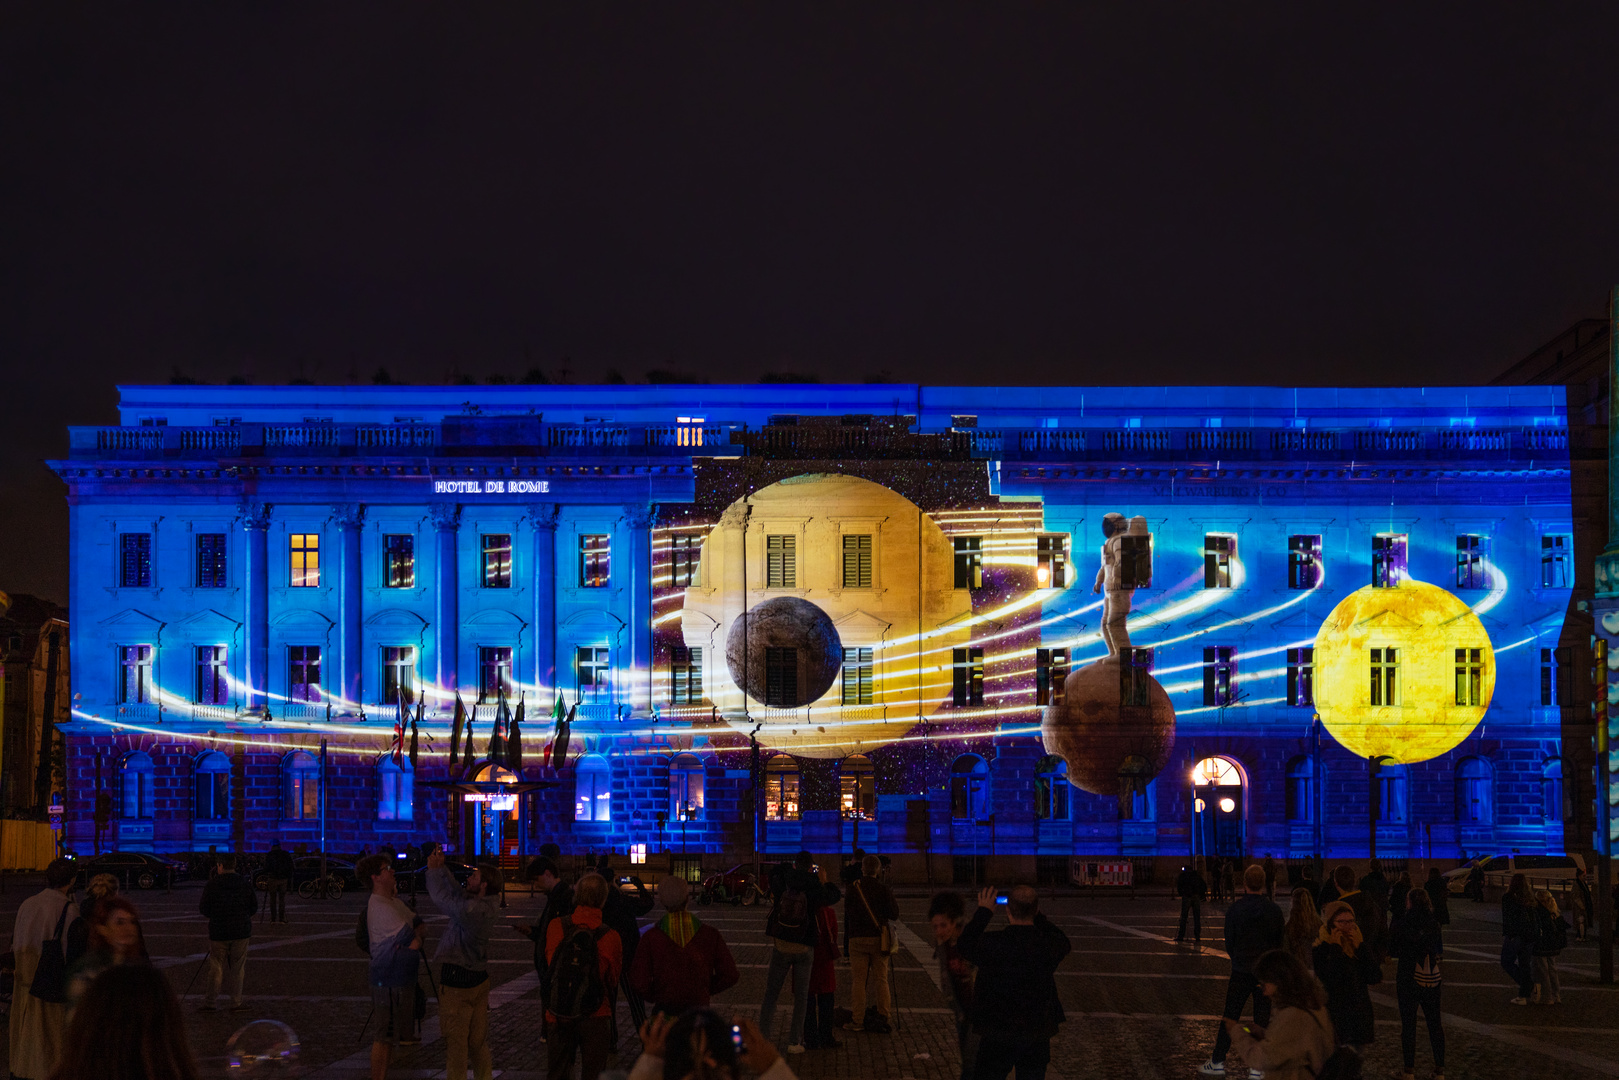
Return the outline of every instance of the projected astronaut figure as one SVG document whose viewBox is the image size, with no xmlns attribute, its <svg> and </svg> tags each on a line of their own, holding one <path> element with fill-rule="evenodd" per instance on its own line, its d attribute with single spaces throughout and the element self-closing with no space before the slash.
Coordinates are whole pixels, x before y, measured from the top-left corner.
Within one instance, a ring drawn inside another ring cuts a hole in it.
<svg viewBox="0 0 1619 1080">
<path fill-rule="evenodd" d="M 1117 657 L 1122 649 L 1130 647 L 1127 623 L 1135 588 L 1149 586 L 1151 574 L 1151 540 L 1145 516 L 1128 519 L 1116 512 L 1104 515 L 1102 526 L 1105 541 L 1101 548 L 1101 563 L 1092 592 L 1104 595 L 1102 635 L 1110 656 Z"/>
</svg>

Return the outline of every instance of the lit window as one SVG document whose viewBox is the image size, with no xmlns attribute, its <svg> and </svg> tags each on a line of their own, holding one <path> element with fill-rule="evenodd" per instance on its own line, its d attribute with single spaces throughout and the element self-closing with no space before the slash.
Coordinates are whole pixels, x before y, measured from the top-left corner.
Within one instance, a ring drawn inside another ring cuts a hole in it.
<svg viewBox="0 0 1619 1080">
<path fill-rule="evenodd" d="M 1119 654 L 1120 706 L 1127 708 L 1143 708 L 1151 705 L 1151 673 L 1154 657 L 1154 649 L 1138 647 L 1120 647 Z"/>
<path fill-rule="evenodd" d="M 1490 825 L 1493 820 L 1491 772 L 1488 762 L 1476 757 L 1468 757 L 1458 763 L 1455 776 L 1455 818 L 1459 825 Z"/>
<path fill-rule="evenodd" d="M 790 755 L 779 754 L 772 757 L 766 764 L 765 789 L 765 817 L 769 820 L 800 820 L 800 771 L 795 760 Z"/>
<path fill-rule="evenodd" d="M 1235 703 L 1236 684 L 1235 673 L 1235 647 L 1206 647 L 1203 651 L 1203 706 L 1208 707 L 1225 707 Z"/>
<path fill-rule="evenodd" d="M 766 588 L 796 588 L 796 535 L 768 535 L 766 539 Z"/>
<path fill-rule="evenodd" d="M 1314 646 L 1287 649 L 1287 660 L 1286 689 L 1288 705 L 1296 707 L 1313 707 L 1313 660 Z"/>
<path fill-rule="evenodd" d="M 383 756 L 377 767 L 377 820 L 409 822 L 413 820 L 413 807 L 414 775 L 408 759 L 397 763 L 391 754 Z"/>
<path fill-rule="evenodd" d="M 875 814 L 875 778 L 873 762 L 865 755 L 850 755 L 839 764 L 840 798 L 840 814 L 845 819 L 873 820 Z"/>
<path fill-rule="evenodd" d="M 290 583 L 292 587 L 318 587 L 320 583 L 320 569 L 319 534 L 291 534 L 289 538 L 290 564 Z"/>
<path fill-rule="evenodd" d="M 230 762 L 226 756 L 216 751 L 205 752 L 198 760 L 194 769 L 194 821 L 220 821 L 230 818 Z"/>
<path fill-rule="evenodd" d="M 155 768 L 152 758 L 145 753 L 136 751 L 128 754 L 124 757 L 120 770 L 121 800 L 121 817 L 126 820 L 150 820 L 154 817 L 155 805 Z"/>
<path fill-rule="evenodd" d="M 610 578 L 610 540 L 607 534 L 581 534 L 579 538 L 580 550 L 580 586 L 588 588 L 606 588 Z"/>
<path fill-rule="evenodd" d="M 385 534 L 384 539 L 385 575 L 385 586 L 391 588 L 414 588 L 414 537 L 410 534 Z"/>
<path fill-rule="evenodd" d="M 1570 569 L 1573 550 L 1572 537 L 1565 534 L 1546 534 L 1541 537 L 1541 553 L 1542 587 L 1549 588 L 1570 588 L 1573 583 Z"/>
<path fill-rule="evenodd" d="M 510 534 L 484 534 L 481 538 L 482 568 L 482 580 L 484 588 L 510 588 L 512 583 L 512 542 Z"/>
<path fill-rule="evenodd" d="M 696 447 L 704 445 L 704 417 L 687 417 L 683 416 L 677 418 L 678 445 L 684 447 Z"/>
<path fill-rule="evenodd" d="M 1035 679 L 1036 701 L 1037 706 L 1056 705 L 1062 703 L 1065 681 L 1069 671 L 1069 651 L 1065 648 L 1036 649 Z"/>
<path fill-rule="evenodd" d="M 502 693 L 512 695 L 512 675 L 513 649 L 509 647 L 480 647 L 479 652 L 480 684 L 480 701 L 496 701 Z"/>
<path fill-rule="evenodd" d="M 120 551 L 121 557 L 119 583 L 121 587 L 138 587 L 145 588 L 151 586 L 151 533 L 126 533 L 120 535 Z"/>
<path fill-rule="evenodd" d="M 954 537 L 954 588 L 980 589 L 983 584 L 982 561 L 982 537 Z"/>
<path fill-rule="evenodd" d="M 766 647 L 766 690 L 765 705 L 778 708 L 795 708 L 798 703 L 798 649 L 789 647 Z"/>
<path fill-rule="evenodd" d="M 1065 759 L 1058 755 L 1046 755 L 1037 761 L 1035 781 L 1035 817 L 1040 820 L 1066 821 L 1070 818 L 1068 768 Z"/>
<path fill-rule="evenodd" d="M 872 588 L 872 537 L 868 535 L 844 535 L 843 540 L 843 588 Z"/>
<path fill-rule="evenodd" d="M 576 652 L 576 669 L 579 699 L 598 700 L 606 698 L 611 692 L 610 650 L 606 647 L 577 647 Z"/>
<path fill-rule="evenodd" d="M 196 584 L 198 588 L 226 588 L 226 534 L 205 533 L 196 535 Z"/>
<path fill-rule="evenodd" d="M 959 757 L 952 763 L 950 785 L 952 818 L 956 820 L 979 821 L 986 817 L 988 767 L 983 758 L 970 754 Z"/>
<path fill-rule="evenodd" d="M 319 703 L 322 699 L 321 684 L 321 646 L 290 646 L 289 651 L 289 696 L 293 702 Z"/>
<path fill-rule="evenodd" d="M 953 682 L 953 704 L 959 706 L 983 705 L 984 699 L 983 648 L 959 648 L 952 650 Z"/>
<path fill-rule="evenodd" d="M 611 820 L 611 769 L 606 759 L 597 754 L 586 754 L 579 759 L 575 768 L 575 820 L 589 822 L 607 822 Z"/>
<path fill-rule="evenodd" d="M 702 647 L 674 646 L 671 652 L 671 702 L 675 704 L 699 704 L 703 698 L 702 669 Z"/>
<path fill-rule="evenodd" d="M 413 704 L 415 700 L 416 651 L 414 646 L 384 647 L 383 694 L 381 704 L 397 706 L 401 699 L 408 705 Z"/>
<path fill-rule="evenodd" d="M 120 647 L 121 678 L 119 704 L 147 704 L 153 700 L 153 671 L 154 647 L 149 645 L 134 645 Z"/>
<path fill-rule="evenodd" d="M 844 647 L 843 654 L 841 701 L 842 705 L 868 705 L 873 703 L 874 661 L 874 650 L 870 647 Z"/>
<path fill-rule="evenodd" d="M 1477 534 L 1463 534 L 1456 537 L 1456 582 L 1459 589 L 1480 589 L 1489 587 L 1489 576 L 1486 569 L 1488 538 Z"/>
<path fill-rule="evenodd" d="M 197 679 L 195 700 L 198 704 L 215 705 L 226 704 L 230 699 L 226 660 L 226 646 L 197 646 L 196 651 Z"/>
<path fill-rule="evenodd" d="M 1400 685 L 1398 648 L 1371 648 L 1370 653 L 1370 705 L 1376 707 L 1394 707 L 1400 705 Z"/>
<path fill-rule="evenodd" d="M 1289 588 L 1295 590 L 1315 589 L 1320 584 L 1322 567 L 1321 536 L 1317 534 L 1289 536 L 1288 567 L 1288 578 Z"/>
<path fill-rule="evenodd" d="M 1385 588 L 1397 587 L 1406 576 L 1407 566 L 1407 534 L 1378 534 L 1373 537 L 1373 548 L 1372 583 L 1374 587 Z"/>
<path fill-rule="evenodd" d="M 671 586 L 683 588 L 696 584 L 700 563 L 701 539 L 690 535 L 676 535 L 671 538 Z"/>
<path fill-rule="evenodd" d="M 1237 539 L 1233 534 L 1210 534 L 1205 535 L 1204 558 L 1204 588 L 1232 588 L 1232 563 L 1236 553 Z"/>
<path fill-rule="evenodd" d="M 318 761 L 310 754 L 303 751 L 296 751 L 283 758 L 283 819 L 313 821 L 319 819 L 320 805 L 320 775 Z"/>
<path fill-rule="evenodd" d="M 1572 692 L 1572 656 L 1570 646 L 1540 649 L 1540 702 L 1542 706 L 1553 706 L 1570 707 L 1575 704 Z"/>
<path fill-rule="evenodd" d="M 1067 536 L 1055 535 L 1045 535 L 1037 538 L 1036 549 L 1036 586 L 1040 588 L 1066 588 L 1067 544 Z"/>
<path fill-rule="evenodd" d="M 1477 706 L 1482 704 L 1482 650 L 1477 648 L 1469 649 L 1455 649 L 1455 704 L 1459 706 Z"/>
<path fill-rule="evenodd" d="M 673 821 L 688 821 L 701 819 L 705 803 L 705 773 L 702 760 L 694 754 L 680 754 L 671 762 L 669 771 L 670 797 L 669 819 Z"/>
</svg>

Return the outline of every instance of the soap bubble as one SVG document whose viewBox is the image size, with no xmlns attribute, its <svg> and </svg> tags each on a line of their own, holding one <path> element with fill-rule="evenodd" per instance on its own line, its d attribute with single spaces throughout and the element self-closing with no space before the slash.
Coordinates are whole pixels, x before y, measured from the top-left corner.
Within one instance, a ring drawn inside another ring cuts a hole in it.
<svg viewBox="0 0 1619 1080">
<path fill-rule="evenodd" d="M 231 1075 L 240 1077 L 253 1076 L 266 1076 L 278 1073 L 290 1074 L 297 1064 L 300 1048 L 298 1037 L 291 1027 L 279 1021 L 265 1019 L 254 1021 L 242 1027 L 231 1036 L 226 1045 L 226 1058 Z"/>
</svg>

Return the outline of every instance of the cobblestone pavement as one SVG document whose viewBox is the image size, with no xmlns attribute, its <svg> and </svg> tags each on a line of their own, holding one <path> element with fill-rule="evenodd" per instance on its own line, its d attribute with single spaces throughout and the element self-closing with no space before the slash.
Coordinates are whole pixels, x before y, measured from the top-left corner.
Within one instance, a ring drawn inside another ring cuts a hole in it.
<svg viewBox="0 0 1619 1080">
<path fill-rule="evenodd" d="M 1047 899 L 1042 906 L 1072 938 L 1075 949 L 1057 976 L 1069 1018 L 1054 1044 L 1052 1076 L 1192 1079 L 1208 1055 L 1229 963 L 1219 951 L 1222 906 L 1206 905 L 1203 949 L 1173 944 L 1177 905 L 1163 894 Z M 288 901 L 289 925 L 257 925 L 247 967 L 248 1012 L 200 1013 L 205 925 L 195 911 L 200 887 L 188 883 L 171 892 L 136 893 L 150 948 L 186 1001 L 192 1043 L 208 1075 L 225 1074 L 224 1045 L 231 1033 L 252 1018 L 280 1019 L 299 1032 L 305 1072 L 331 1080 L 354 1080 L 368 1068 L 366 960 L 352 942 L 360 897 L 324 902 Z M 1511 1007 L 1511 988 L 1497 965 L 1498 917 L 1494 907 L 1457 902 L 1447 937 L 1445 998 L 1450 1078 L 1512 1078 L 1554 1075 L 1563 1080 L 1619 1076 L 1619 991 L 1596 984 L 1594 944 L 1572 944 L 1560 960 L 1565 1002 L 1559 1007 Z M 901 897 L 903 948 L 894 961 L 899 1021 L 892 1036 L 842 1032 L 843 1048 L 797 1056 L 789 1062 L 800 1077 L 955 1078 L 959 1069 L 951 1017 L 931 975 L 924 897 Z M 492 1038 L 497 1069 L 509 1080 L 537 1080 L 545 1071 L 536 1033 L 538 1003 L 528 941 L 506 931 L 493 946 Z M 721 906 L 698 909 L 699 915 L 726 935 L 742 970 L 742 983 L 721 997 L 721 1006 L 750 1014 L 759 1008 L 768 957 L 761 909 Z M 1368 1060 L 1367 1077 L 1399 1076 L 1399 1032 L 1390 965 L 1386 982 L 1376 989 L 1378 1036 Z M 436 1005 L 430 1004 L 424 1044 L 400 1053 L 392 1075 L 413 1080 L 443 1075 L 443 1043 L 437 1040 Z M 35 889 L 12 880 L 0 901 L 0 932 L 8 933 L 17 904 Z M 513 923 L 534 917 L 538 902 L 517 892 L 503 914 Z M 624 1009 L 621 1067 L 627 1068 L 638 1048 Z M 1418 1032 L 1418 1076 L 1431 1073 L 1425 1030 Z M 790 994 L 780 1006 L 776 1031 L 785 1033 Z M 437 918 L 425 895 L 419 908 L 430 923 Z M 847 1005 L 846 967 L 840 977 L 840 1003 Z"/>
</svg>

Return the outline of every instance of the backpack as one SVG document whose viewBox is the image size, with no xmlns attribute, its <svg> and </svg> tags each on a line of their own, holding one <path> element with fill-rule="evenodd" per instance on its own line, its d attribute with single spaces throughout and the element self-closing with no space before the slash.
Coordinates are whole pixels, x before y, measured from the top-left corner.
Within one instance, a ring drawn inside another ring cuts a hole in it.
<svg viewBox="0 0 1619 1080">
<path fill-rule="evenodd" d="M 563 938 L 551 960 L 548 971 L 550 983 L 545 1006 L 558 1020 L 573 1021 L 593 1015 L 606 1002 L 607 990 L 600 971 L 598 943 L 609 930 L 604 924 L 593 931 L 576 925 L 570 917 L 562 917 Z"/>
<path fill-rule="evenodd" d="M 789 886 L 782 891 L 767 922 L 766 932 L 768 936 L 799 944 L 806 943 L 810 925 L 810 916 L 808 898 L 805 893 Z"/>
<path fill-rule="evenodd" d="M 1548 920 L 1547 927 L 1547 932 L 1543 934 L 1536 951 L 1546 955 L 1555 956 L 1565 949 L 1567 945 L 1567 923 L 1559 916 Z"/>
</svg>

